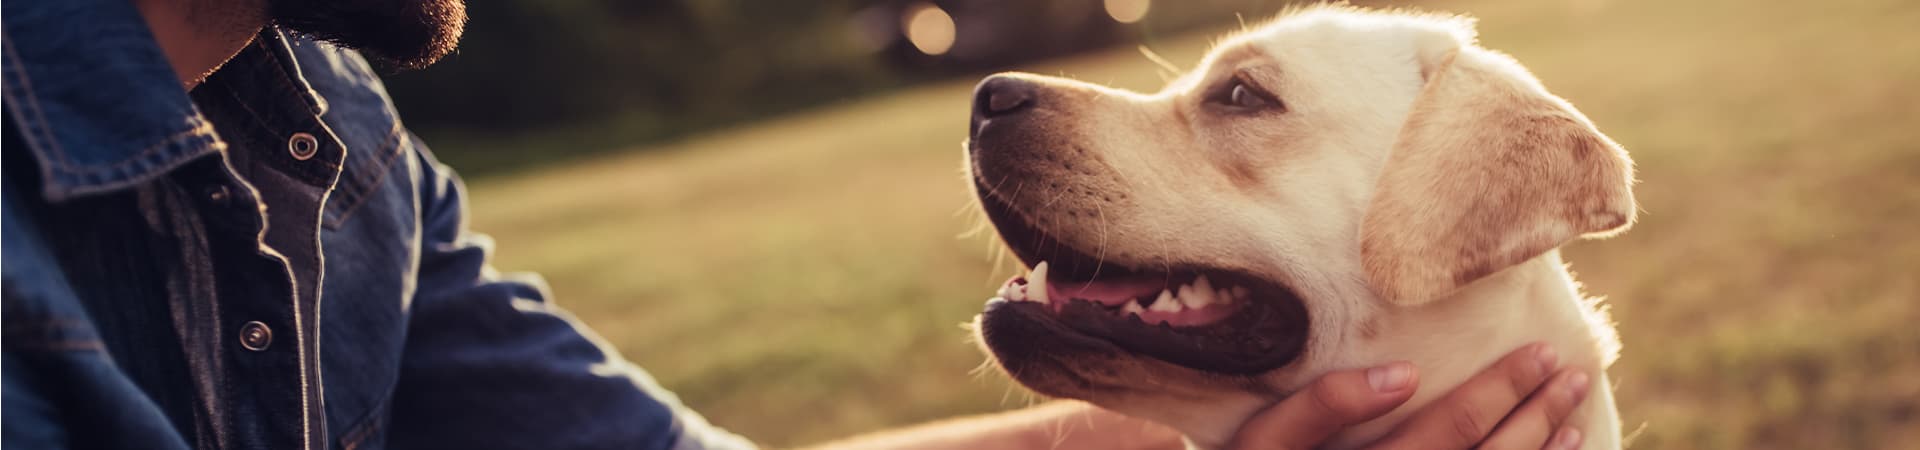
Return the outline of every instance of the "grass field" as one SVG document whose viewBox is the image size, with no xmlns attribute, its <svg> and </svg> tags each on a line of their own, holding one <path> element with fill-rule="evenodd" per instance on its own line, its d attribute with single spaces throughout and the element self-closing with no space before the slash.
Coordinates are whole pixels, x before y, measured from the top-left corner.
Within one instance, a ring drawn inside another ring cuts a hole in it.
<svg viewBox="0 0 1920 450">
<path fill-rule="evenodd" d="M 1573 245 L 1566 255 L 1591 292 L 1608 296 L 1626 346 L 1612 373 L 1635 449 L 1775 449 L 1910 448 L 1920 435 L 1920 228 L 1920 3 L 1903 0 L 1838 0 L 1829 2 L 1602 0 L 1492 2 L 1466 0 L 1421 4 L 1480 16 L 1484 43 L 1513 54 L 1631 151 L 1640 167 L 1641 223 L 1622 238 Z M 987 237 L 958 238 L 973 223 L 959 169 L 971 80 L 955 80 L 619 155 L 475 183 L 475 228 L 499 238 L 498 266 L 543 273 L 559 299 L 714 422 L 772 445 L 796 445 L 893 425 L 1024 406 L 1030 398 L 996 374 L 970 375 L 983 360 L 960 329 L 1009 270 L 993 267 Z M 1035 71 L 1142 89 L 1158 86 L 1153 65 L 1129 48 L 1032 67 Z M 1205 49 L 1206 35 L 1150 43 L 1170 60 L 1188 65 Z"/>
</svg>

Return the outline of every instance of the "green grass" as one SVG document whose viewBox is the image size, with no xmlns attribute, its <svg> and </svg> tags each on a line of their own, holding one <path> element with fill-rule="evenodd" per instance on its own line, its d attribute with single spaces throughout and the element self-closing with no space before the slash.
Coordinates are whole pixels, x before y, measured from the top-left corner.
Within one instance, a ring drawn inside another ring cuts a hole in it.
<svg viewBox="0 0 1920 450">
<path fill-rule="evenodd" d="M 1630 150 L 1640 164 L 1642 221 L 1620 239 L 1576 244 L 1566 254 L 1591 292 L 1609 296 L 1626 348 L 1615 369 L 1620 407 L 1639 448 L 1716 449 L 1894 448 L 1920 438 L 1920 243 L 1920 75 L 1920 4 L 1901 0 L 1808 2 L 1571 0 L 1548 2 L 1449 1 L 1426 5 L 1478 15 L 1485 44 L 1512 53 Z M 545 274 L 558 299 L 715 422 L 769 444 L 791 445 L 943 417 L 1024 406 L 1030 397 L 995 374 L 970 374 L 983 360 L 960 328 L 1008 270 L 995 268 L 987 237 L 958 238 L 973 222 L 959 170 L 971 81 L 961 80 L 853 102 L 634 152 L 483 180 L 474 186 L 475 228 L 499 238 L 498 265 Z M 1154 66 L 1129 48 L 1030 68 L 1139 89 L 1158 86 Z M 1175 62 L 1190 63 L 1204 50 L 1208 35 L 1155 43 L 1158 50 Z"/>
</svg>

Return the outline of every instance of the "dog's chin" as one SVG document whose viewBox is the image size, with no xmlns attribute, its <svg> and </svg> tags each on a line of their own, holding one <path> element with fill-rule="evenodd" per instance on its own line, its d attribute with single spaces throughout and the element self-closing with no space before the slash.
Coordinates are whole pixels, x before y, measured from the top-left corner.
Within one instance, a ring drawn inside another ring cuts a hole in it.
<svg viewBox="0 0 1920 450">
<path fill-rule="evenodd" d="M 975 327 L 981 342 L 995 363 L 1015 380 L 1034 392 L 1051 397 L 1090 400 L 1126 391 L 1130 388 L 1118 378 L 1131 356 L 1113 343 L 1074 332 L 1058 321 L 1045 318 L 1044 314 L 1024 305 L 1006 301 L 991 301 L 976 319 Z"/>
</svg>

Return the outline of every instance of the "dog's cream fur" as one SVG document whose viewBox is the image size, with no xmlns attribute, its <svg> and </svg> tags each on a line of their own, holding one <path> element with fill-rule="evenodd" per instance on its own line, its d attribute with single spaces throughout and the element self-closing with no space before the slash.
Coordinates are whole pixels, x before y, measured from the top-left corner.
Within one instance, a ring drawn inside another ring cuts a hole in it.
<svg viewBox="0 0 1920 450">
<path fill-rule="evenodd" d="M 1391 414 L 1337 435 L 1331 447 L 1352 447 L 1378 438 L 1407 416 L 1512 350 L 1535 340 L 1552 343 L 1565 364 L 1591 373 L 1591 393 L 1569 422 L 1583 431 L 1586 449 L 1617 449 L 1621 432 L 1604 369 L 1615 357 L 1617 342 L 1605 314 L 1580 293 L 1555 249 L 1570 240 L 1616 232 L 1629 226 L 1635 213 L 1628 156 L 1566 102 L 1550 94 L 1515 60 L 1476 45 L 1471 21 L 1457 17 L 1326 6 L 1299 10 L 1226 39 L 1195 70 L 1156 93 L 1142 94 L 1057 78 L 1015 74 L 1041 86 L 1034 110 L 1026 112 L 1040 138 L 982 145 L 1022 146 L 1056 155 L 1025 168 L 1025 180 L 981 179 L 1003 192 L 1006 202 L 1076 248 L 1095 249 L 1111 262 L 1139 267 L 1183 263 L 1245 271 L 1286 284 L 1303 298 L 1312 320 L 1307 348 L 1293 364 L 1251 379 L 1231 379 L 1147 358 L 1087 358 L 1066 368 L 1099 385 L 1137 386 L 1122 390 L 1056 386 L 1051 391 L 1173 426 L 1202 448 L 1222 446 L 1248 416 L 1330 371 L 1407 360 L 1419 367 L 1421 384 L 1414 398 Z M 1204 103 L 1208 93 L 1235 76 L 1260 86 L 1285 104 L 1285 112 L 1223 114 Z M 1024 384 L 1050 383 L 1044 374 L 1015 374 Z"/>
</svg>

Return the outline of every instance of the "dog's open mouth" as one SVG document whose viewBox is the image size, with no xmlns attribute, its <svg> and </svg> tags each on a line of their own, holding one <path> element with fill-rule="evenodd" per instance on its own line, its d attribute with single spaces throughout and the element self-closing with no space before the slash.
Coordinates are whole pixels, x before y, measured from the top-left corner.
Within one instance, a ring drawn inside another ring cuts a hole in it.
<svg viewBox="0 0 1920 450">
<path fill-rule="evenodd" d="M 1191 266 L 1132 267 L 1086 254 L 1035 227 L 1023 215 L 992 195 L 976 181 L 984 209 L 1006 243 L 1031 272 L 1010 279 L 989 302 L 982 320 L 1025 321 L 1076 341 L 1116 346 L 1126 351 L 1194 369 L 1224 374 L 1251 375 L 1278 368 L 1294 360 L 1305 344 L 1307 314 L 1301 301 L 1281 284 L 1234 270 Z"/>
</svg>

